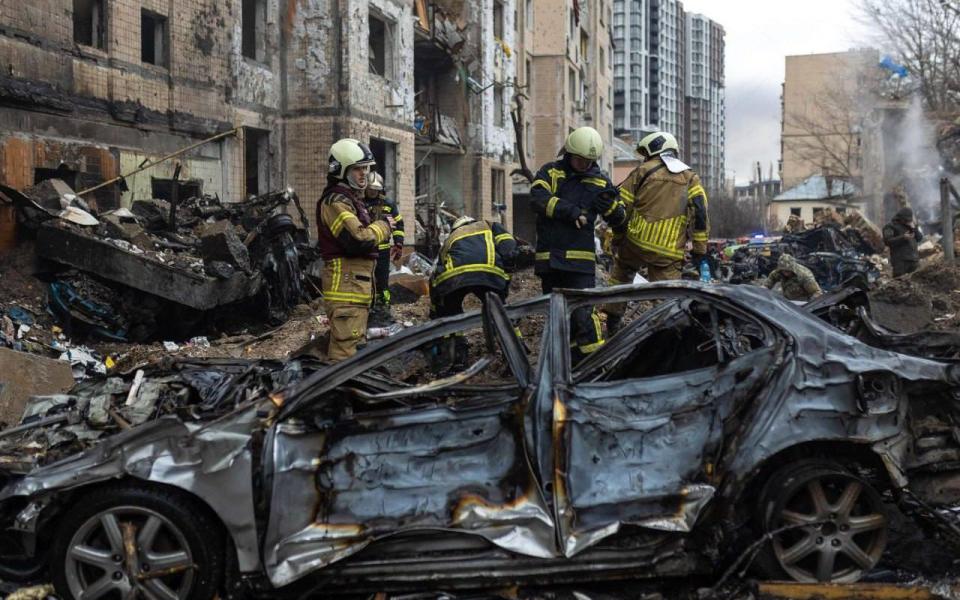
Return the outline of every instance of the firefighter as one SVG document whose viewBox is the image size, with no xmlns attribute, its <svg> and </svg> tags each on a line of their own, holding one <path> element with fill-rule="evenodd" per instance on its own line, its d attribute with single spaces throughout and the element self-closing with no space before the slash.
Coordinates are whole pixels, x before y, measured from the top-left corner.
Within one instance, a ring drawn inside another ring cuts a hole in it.
<svg viewBox="0 0 960 600">
<path fill-rule="evenodd" d="M 537 242 L 535 260 L 535 272 L 541 279 L 543 293 L 549 293 L 556 288 L 584 289 L 596 286 L 596 252 L 594 236 L 595 221 L 599 216 L 612 227 L 624 225 L 625 210 L 619 199 L 619 191 L 597 164 L 603 152 L 603 143 L 599 133 L 591 127 L 581 127 L 567 135 L 560 159 L 546 164 L 539 170 L 531 186 L 531 205 L 537 217 Z M 598 348 L 605 342 L 599 316 L 594 308 L 584 307 L 576 309 L 571 318 L 572 355 L 575 363 Z"/>
<path fill-rule="evenodd" d="M 380 220 L 373 220 L 363 200 L 370 170 L 376 162 L 369 148 L 355 139 L 344 138 L 331 146 L 328 167 L 328 181 L 317 208 L 318 248 L 324 260 L 322 279 L 325 311 L 330 323 L 330 338 L 327 356 L 331 361 L 338 361 L 353 355 L 365 338 L 369 308 L 373 298 L 373 277 L 379 246 L 390 239 L 393 218 L 384 214 Z"/>
<path fill-rule="evenodd" d="M 506 301 L 510 280 L 509 271 L 513 270 L 517 246 L 514 237 L 499 224 L 462 216 L 453 223 L 452 231 L 441 248 L 435 269 L 430 280 L 431 319 L 457 315 L 463 312 L 462 304 L 466 296 L 472 294 L 483 302 L 487 292 L 493 292 Z M 465 365 L 467 357 L 467 344 L 461 334 L 454 338 L 452 363 L 457 367 Z M 450 362 L 450 357 L 439 358 L 438 363 Z M 439 353 L 449 352 L 449 347 Z"/>
<path fill-rule="evenodd" d="M 377 325 L 386 325 L 393 323 L 389 286 L 390 260 L 398 261 L 402 255 L 404 240 L 403 220 L 396 202 L 386 197 L 382 175 L 372 170 L 369 175 L 365 196 L 367 207 L 374 222 L 385 216 L 393 217 L 394 223 L 393 238 L 380 244 L 375 271 L 375 280 L 374 301 L 370 316 L 371 323 Z"/>
<path fill-rule="evenodd" d="M 643 160 L 642 164 L 633 170 L 620 186 L 621 200 L 626 208 L 626 224 L 616 230 L 617 236 L 615 242 L 616 254 L 610 280 L 611 285 L 631 283 L 641 266 L 646 267 L 648 281 L 653 282 L 680 278 L 687 240 L 692 240 L 692 256 L 694 264 L 698 266 L 705 258 L 709 233 L 709 224 L 706 193 L 697 174 L 677 157 L 679 146 L 674 136 L 665 132 L 656 132 L 644 137 L 637 145 L 637 151 Z M 625 305 L 607 305 L 608 327 L 613 332 L 619 328 Z"/>
</svg>

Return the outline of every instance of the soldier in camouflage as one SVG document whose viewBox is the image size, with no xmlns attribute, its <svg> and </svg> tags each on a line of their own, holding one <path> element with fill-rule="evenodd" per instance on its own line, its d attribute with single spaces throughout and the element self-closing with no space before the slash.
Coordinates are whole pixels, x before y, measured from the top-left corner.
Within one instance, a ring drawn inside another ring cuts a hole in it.
<svg viewBox="0 0 960 600">
<path fill-rule="evenodd" d="M 793 257 L 787 254 L 782 254 L 779 259 L 777 268 L 768 277 L 764 286 L 771 290 L 777 283 L 781 283 L 781 293 L 786 299 L 794 301 L 809 301 L 819 296 L 823 293 L 812 272 L 806 267 L 801 264 Z"/>
</svg>

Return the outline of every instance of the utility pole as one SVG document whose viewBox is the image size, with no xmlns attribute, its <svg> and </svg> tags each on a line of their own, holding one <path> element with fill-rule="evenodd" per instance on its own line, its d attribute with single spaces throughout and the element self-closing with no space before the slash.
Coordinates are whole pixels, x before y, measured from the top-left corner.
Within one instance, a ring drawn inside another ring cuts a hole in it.
<svg viewBox="0 0 960 600">
<path fill-rule="evenodd" d="M 954 243 L 953 216 L 953 209 L 951 200 L 951 196 L 960 201 L 960 196 L 947 178 L 943 177 L 940 181 L 941 202 L 942 244 L 944 252 L 944 261 L 948 264 L 953 264 L 955 260 Z"/>
</svg>

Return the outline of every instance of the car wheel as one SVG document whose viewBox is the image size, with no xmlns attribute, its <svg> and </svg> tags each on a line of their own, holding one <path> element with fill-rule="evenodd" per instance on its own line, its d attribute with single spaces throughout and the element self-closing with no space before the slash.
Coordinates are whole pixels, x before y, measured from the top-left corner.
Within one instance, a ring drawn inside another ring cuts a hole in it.
<svg viewBox="0 0 960 600">
<path fill-rule="evenodd" d="M 174 600 L 207 600 L 214 597 L 219 589 L 223 570 L 223 544 L 220 530 L 195 501 L 177 491 L 159 488 L 108 487 L 100 489 L 77 500 L 56 530 L 52 552 L 51 571 L 58 594 L 64 599 L 135 598 Z"/>
<path fill-rule="evenodd" d="M 823 461 L 791 465 L 780 470 L 770 478 L 761 495 L 759 512 L 763 531 L 769 532 L 786 529 L 772 537 L 757 557 L 757 564 L 764 575 L 776 579 L 788 578 L 800 582 L 827 582 L 848 583 L 858 581 L 878 563 L 886 546 L 888 520 L 881 496 L 871 485 L 839 465 Z"/>
</svg>

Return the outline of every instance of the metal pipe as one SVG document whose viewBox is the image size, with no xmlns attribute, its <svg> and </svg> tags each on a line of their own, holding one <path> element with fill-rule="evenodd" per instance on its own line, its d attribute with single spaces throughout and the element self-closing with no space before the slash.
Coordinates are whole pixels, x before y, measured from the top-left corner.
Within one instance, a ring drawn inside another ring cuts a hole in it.
<svg viewBox="0 0 960 600">
<path fill-rule="evenodd" d="M 118 182 L 128 177 L 132 176 L 199 147 L 218 140 L 235 134 L 243 129 L 243 127 L 238 127 L 229 131 L 215 135 L 165 156 L 156 161 L 143 165 L 143 164 L 133 171 L 119 176 L 87 189 L 76 193 L 77 196 L 82 196 Z"/>
<path fill-rule="evenodd" d="M 940 180 L 941 200 L 942 245 L 944 252 L 944 261 L 949 264 L 953 264 L 955 260 L 954 245 L 953 214 L 951 199 L 951 185 L 948 179 L 944 177 Z"/>
</svg>

